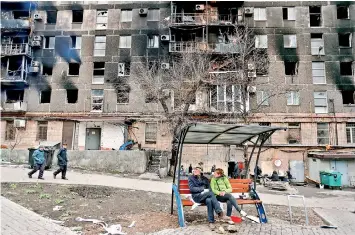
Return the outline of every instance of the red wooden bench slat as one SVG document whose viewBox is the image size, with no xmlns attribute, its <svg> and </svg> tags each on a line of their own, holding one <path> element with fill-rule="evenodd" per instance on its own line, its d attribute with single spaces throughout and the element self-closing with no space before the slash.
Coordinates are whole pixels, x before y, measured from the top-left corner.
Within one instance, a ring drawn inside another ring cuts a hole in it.
<svg viewBox="0 0 355 235">
<path fill-rule="evenodd" d="M 238 205 L 253 204 L 260 203 L 263 201 L 259 200 L 243 199 L 236 199 L 238 204 Z M 189 200 L 187 199 L 183 199 L 182 202 L 183 206 L 191 206 L 194 204 Z M 202 205 L 204 205 L 203 203 Z"/>
<path fill-rule="evenodd" d="M 232 193 L 248 193 L 249 191 L 248 189 L 242 188 L 234 188 L 233 190 L 232 188 Z M 180 188 L 179 193 L 183 195 L 186 194 L 191 194 L 189 189 L 184 189 Z"/>
</svg>

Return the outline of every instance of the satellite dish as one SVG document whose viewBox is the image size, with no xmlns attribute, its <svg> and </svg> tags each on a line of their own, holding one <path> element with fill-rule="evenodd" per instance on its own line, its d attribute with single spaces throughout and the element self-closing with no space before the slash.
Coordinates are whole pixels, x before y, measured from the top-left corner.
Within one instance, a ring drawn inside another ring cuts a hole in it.
<svg viewBox="0 0 355 235">
<path fill-rule="evenodd" d="M 278 159 L 274 161 L 274 165 L 277 167 L 280 167 L 282 165 L 282 161 L 279 159 Z"/>
</svg>

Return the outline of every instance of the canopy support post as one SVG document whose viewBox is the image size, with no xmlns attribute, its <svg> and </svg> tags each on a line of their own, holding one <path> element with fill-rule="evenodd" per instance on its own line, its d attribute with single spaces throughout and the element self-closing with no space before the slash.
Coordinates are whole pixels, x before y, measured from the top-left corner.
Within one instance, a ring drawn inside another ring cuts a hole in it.
<svg viewBox="0 0 355 235">
<path fill-rule="evenodd" d="M 254 145 L 249 158 L 248 161 L 246 168 L 245 178 L 247 178 L 245 179 L 249 178 L 249 173 L 248 175 L 251 160 L 253 156 L 254 152 L 258 142 L 259 142 L 260 136 L 261 135 L 259 135 L 255 143 L 254 144 Z"/>
</svg>

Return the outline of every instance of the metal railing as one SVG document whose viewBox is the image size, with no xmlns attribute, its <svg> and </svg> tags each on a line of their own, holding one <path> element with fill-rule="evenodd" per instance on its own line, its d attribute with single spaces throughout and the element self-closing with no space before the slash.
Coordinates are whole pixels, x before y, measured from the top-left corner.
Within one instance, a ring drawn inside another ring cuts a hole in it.
<svg viewBox="0 0 355 235">
<path fill-rule="evenodd" d="M 12 103 L 3 103 L 3 105 L 2 106 L 5 111 L 10 111 L 14 112 L 19 111 L 26 112 L 27 110 L 27 102 L 19 101 Z"/>
<path fill-rule="evenodd" d="M 31 48 L 28 43 L 17 43 L 13 44 L 7 43 L 9 44 L 1 44 L 1 55 L 5 56 L 14 55 L 26 55 L 30 56 L 32 55 L 32 51 Z"/>
<path fill-rule="evenodd" d="M 1 19 L 0 24 L 0 28 L 3 29 L 28 29 L 30 28 L 30 24 L 28 19 Z"/>
<path fill-rule="evenodd" d="M 179 52 L 183 53 L 190 52 L 201 52 L 220 53 L 238 53 L 238 47 L 236 44 L 230 43 L 213 43 L 197 42 L 181 41 L 179 42 L 170 42 L 169 47 L 169 52 Z"/>
<path fill-rule="evenodd" d="M 232 24 L 233 20 L 233 16 L 229 14 L 208 13 L 174 13 L 172 14 L 171 15 L 171 24 L 191 24 L 198 25 L 217 24 Z M 238 22 L 237 21 L 237 17 L 239 16 L 235 16 L 234 23 Z"/>
</svg>

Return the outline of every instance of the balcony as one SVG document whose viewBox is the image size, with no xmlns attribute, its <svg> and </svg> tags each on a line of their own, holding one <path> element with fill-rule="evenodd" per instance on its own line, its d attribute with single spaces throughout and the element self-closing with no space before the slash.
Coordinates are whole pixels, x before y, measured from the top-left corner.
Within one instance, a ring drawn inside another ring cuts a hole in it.
<svg viewBox="0 0 355 235">
<path fill-rule="evenodd" d="M 191 13 L 187 14 L 183 13 L 176 13 L 171 15 L 171 24 L 178 25 L 182 24 L 187 25 L 203 25 L 207 24 L 207 14 L 203 13 Z"/>
<path fill-rule="evenodd" d="M 2 106 L 2 112 L 27 112 L 27 102 L 19 101 L 12 103 L 4 103 L 0 106 Z"/>
<path fill-rule="evenodd" d="M 14 31 L 29 30 L 30 28 L 30 24 L 28 19 L 1 19 L 0 23 L 1 31 Z"/>
<path fill-rule="evenodd" d="M 210 15 L 208 18 L 208 24 L 213 25 L 231 25 L 233 21 L 233 16 L 229 15 L 219 15 L 215 14 L 217 15 Z M 236 23 L 237 18 L 235 18 L 234 20 Z"/>
<path fill-rule="evenodd" d="M 179 42 L 170 42 L 169 48 L 169 52 L 186 53 L 194 52 L 215 53 L 219 54 L 219 53 L 223 54 L 230 53 L 238 53 L 238 46 L 237 44 L 229 43 L 216 43 L 194 42 L 186 42 L 183 41 Z"/>
<path fill-rule="evenodd" d="M 17 44 L 1 44 L 1 56 L 7 56 L 22 55 L 26 55 L 30 57 L 31 57 L 32 53 L 32 50 L 28 43 L 19 43 Z"/>
</svg>

